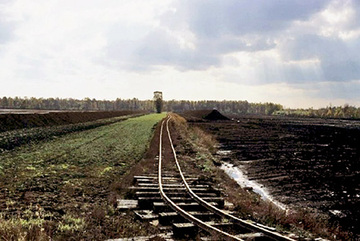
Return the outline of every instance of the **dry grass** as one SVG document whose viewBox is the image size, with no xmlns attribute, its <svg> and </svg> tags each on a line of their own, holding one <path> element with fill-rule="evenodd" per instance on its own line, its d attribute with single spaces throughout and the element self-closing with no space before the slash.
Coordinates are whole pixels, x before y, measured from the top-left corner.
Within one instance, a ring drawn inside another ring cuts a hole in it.
<svg viewBox="0 0 360 241">
<path fill-rule="evenodd" d="M 202 172 L 201 174 L 209 175 L 217 169 L 216 168 L 213 163 L 215 159 L 212 154 L 216 152 L 217 141 L 210 135 L 209 135 L 197 127 L 190 127 L 184 118 L 176 114 L 172 114 L 171 128 L 173 128 L 172 134 L 176 133 L 178 135 L 177 138 L 173 138 L 174 145 L 179 147 L 175 149 L 183 149 L 183 154 L 186 154 L 180 159 L 187 160 L 182 163 L 183 167 L 190 172 L 194 169 Z"/>
<path fill-rule="evenodd" d="M 193 147 L 196 148 L 202 147 L 208 149 L 213 155 L 216 151 L 216 146 L 219 144 L 213 136 L 206 133 L 204 131 L 197 127 L 191 127 L 189 126 L 184 118 L 178 115 L 174 114 L 172 114 L 172 123 L 174 126 L 175 130 L 179 133 L 180 133 L 181 137 L 193 144 Z"/>
<path fill-rule="evenodd" d="M 204 131 L 197 127 L 195 127 L 190 130 L 192 130 L 193 138 L 194 139 L 197 146 L 201 146 L 205 148 L 210 151 L 211 154 L 215 154 L 217 150 L 218 143 L 214 137 L 204 132 Z"/>
<path fill-rule="evenodd" d="M 53 227 L 53 223 L 50 221 L 46 221 L 40 218 L 31 219 L 27 220 L 28 219 L 13 219 L 5 220 L 1 218 L 0 221 L 0 240 L 13 241 L 11 240 L 18 241 L 22 241 L 29 240 L 38 241 L 49 240 L 52 233 Z"/>
</svg>

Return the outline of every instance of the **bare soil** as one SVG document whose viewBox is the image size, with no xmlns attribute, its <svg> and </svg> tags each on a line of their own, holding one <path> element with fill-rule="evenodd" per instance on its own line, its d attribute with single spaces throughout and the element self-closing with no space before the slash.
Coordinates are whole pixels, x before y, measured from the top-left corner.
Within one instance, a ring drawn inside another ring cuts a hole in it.
<svg viewBox="0 0 360 241">
<path fill-rule="evenodd" d="M 210 121 L 199 119 L 193 121 L 190 125 L 199 127 L 214 135 L 224 148 L 233 152 L 228 160 L 237 165 L 244 164 L 250 178 L 254 178 L 269 188 L 275 197 L 289 205 L 313 207 L 328 213 L 332 210 L 340 210 L 341 214 L 332 215 L 335 221 L 352 230 L 359 226 L 359 196 L 359 170 L 360 126 L 359 122 L 307 119 L 243 117 L 229 121 Z M 84 178 L 84 173 L 78 172 L 69 174 L 66 170 L 61 171 L 61 176 L 45 175 L 34 178 L 29 182 L 12 190 L 0 189 L 0 200 L 8 200 L 7 196 L 11 191 L 11 199 L 22 204 L 17 207 L 10 203 L 0 202 L 2 207 L 9 216 L 27 210 L 32 202 L 33 213 L 37 213 L 40 206 L 43 212 L 51 212 L 54 216 L 50 217 L 49 224 L 45 228 L 50 237 L 56 230 L 55 224 L 49 225 L 55 220 L 60 219 L 66 213 L 82 213 L 90 231 L 86 233 L 71 233 L 54 239 L 77 240 L 83 239 L 102 240 L 109 238 L 129 237 L 135 235 L 148 235 L 158 233 L 156 227 L 136 221 L 132 212 L 122 213 L 118 211 L 110 212 L 109 205 L 116 205 L 116 198 L 129 196 L 128 187 L 133 185 L 133 175 L 156 173 L 160 124 L 158 124 L 148 150 L 142 160 L 125 167 L 119 166 L 117 173 L 104 179 L 94 178 Z M 185 132 L 171 121 L 172 138 L 183 169 L 187 174 L 195 174 L 202 178 L 212 180 L 227 193 L 229 198 L 238 199 L 240 194 L 244 197 L 248 194 L 225 176 L 218 177 L 213 174 L 213 161 L 207 162 L 209 156 L 197 150 L 182 138 L 181 132 Z M 174 166 L 172 156 L 166 136 L 164 136 L 164 165 L 171 170 Z M 81 185 L 58 185 L 62 181 L 72 179 L 85 179 Z M 216 175 L 225 175 L 222 171 Z"/>
<path fill-rule="evenodd" d="M 255 180 L 267 188 L 275 199 L 291 207 L 310 207 L 322 213 L 329 215 L 331 223 L 350 231 L 356 235 L 360 234 L 360 152 L 360 121 L 342 120 L 271 117 L 236 117 L 231 121 L 207 121 L 203 119 L 199 121 L 192 119 L 191 125 L 199 127 L 215 136 L 221 145 L 221 150 L 231 150 L 230 155 L 222 160 L 242 167 L 247 173 L 248 179 Z"/>
<path fill-rule="evenodd" d="M 40 127 L 61 125 L 87 122 L 96 120 L 140 113 L 140 111 L 76 111 L 44 111 L 28 110 L 6 111 L 2 110 L 0 113 L 0 132 L 18 129 L 27 128 Z"/>
</svg>

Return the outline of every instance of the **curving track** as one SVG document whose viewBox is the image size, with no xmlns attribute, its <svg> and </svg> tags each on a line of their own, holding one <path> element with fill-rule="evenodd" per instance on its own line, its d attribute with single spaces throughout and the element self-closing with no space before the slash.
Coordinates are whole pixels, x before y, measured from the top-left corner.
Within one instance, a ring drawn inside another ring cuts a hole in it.
<svg viewBox="0 0 360 241">
<path fill-rule="evenodd" d="M 259 224 L 250 223 L 232 215 L 218 208 L 212 203 L 206 201 L 200 197 L 192 190 L 185 177 L 178 162 L 175 149 L 173 144 L 169 127 L 169 121 L 172 119 L 170 114 L 166 119 L 162 121 L 160 132 L 159 154 L 158 177 L 158 182 L 160 194 L 165 203 L 173 209 L 174 211 L 193 224 L 206 231 L 214 237 L 221 237 L 227 240 L 244 240 L 253 237 L 261 237 L 261 239 L 272 240 L 295 240 L 277 232 L 267 229 L 266 227 Z M 192 199 L 199 204 L 209 212 L 221 217 L 229 222 L 230 221 L 236 225 L 241 232 L 239 234 L 232 232 L 225 231 L 219 228 L 213 223 L 204 221 L 197 217 L 196 217 L 176 203 L 166 194 L 163 183 L 163 144 L 164 126 L 166 126 L 167 137 L 171 147 L 174 160 L 183 184 L 187 192 Z"/>
</svg>

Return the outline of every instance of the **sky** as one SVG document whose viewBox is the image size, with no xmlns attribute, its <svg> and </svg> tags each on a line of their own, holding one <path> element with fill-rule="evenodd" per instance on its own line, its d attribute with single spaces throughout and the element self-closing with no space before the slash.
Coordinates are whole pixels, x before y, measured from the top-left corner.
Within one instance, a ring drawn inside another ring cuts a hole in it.
<svg viewBox="0 0 360 241">
<path fill-rule="evenodd" d="M 0 0 L 0 96 L 77 98 L 82 99 L 86 97 L 111 100 L 118 98 L 152 99 L 154 91 L 162 91 L 165 100 L 246 100 L 250 102 L 275 102 L 290 108 L 316 108 L 349 104 L 360 108 L 360 1 L 354 0 L 155 0 Z"/>
</svg>

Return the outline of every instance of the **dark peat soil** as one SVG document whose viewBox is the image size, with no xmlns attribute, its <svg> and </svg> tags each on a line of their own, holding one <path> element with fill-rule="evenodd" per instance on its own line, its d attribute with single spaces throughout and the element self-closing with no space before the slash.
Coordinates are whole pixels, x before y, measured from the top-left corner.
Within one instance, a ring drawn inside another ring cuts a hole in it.
<svg viewBox="0 0 360 241">
<path fill-rule="evenodd" d="M 212 121 L 192 122 L 192 124 L 198 126 L 214 135 L 219 142 L 222 150 L 230 150 L 231 154 L 222 160 L 242 167 L 250 180 L 254 180 L 266 187 L 275 199 L 292 207 L 310 207 L 329 215 L 332 223 L 352 232 L 356 235 L 360 235 L 360 121 L 269 117 L 238 117 L 230 121 Z"/>
</svg>

